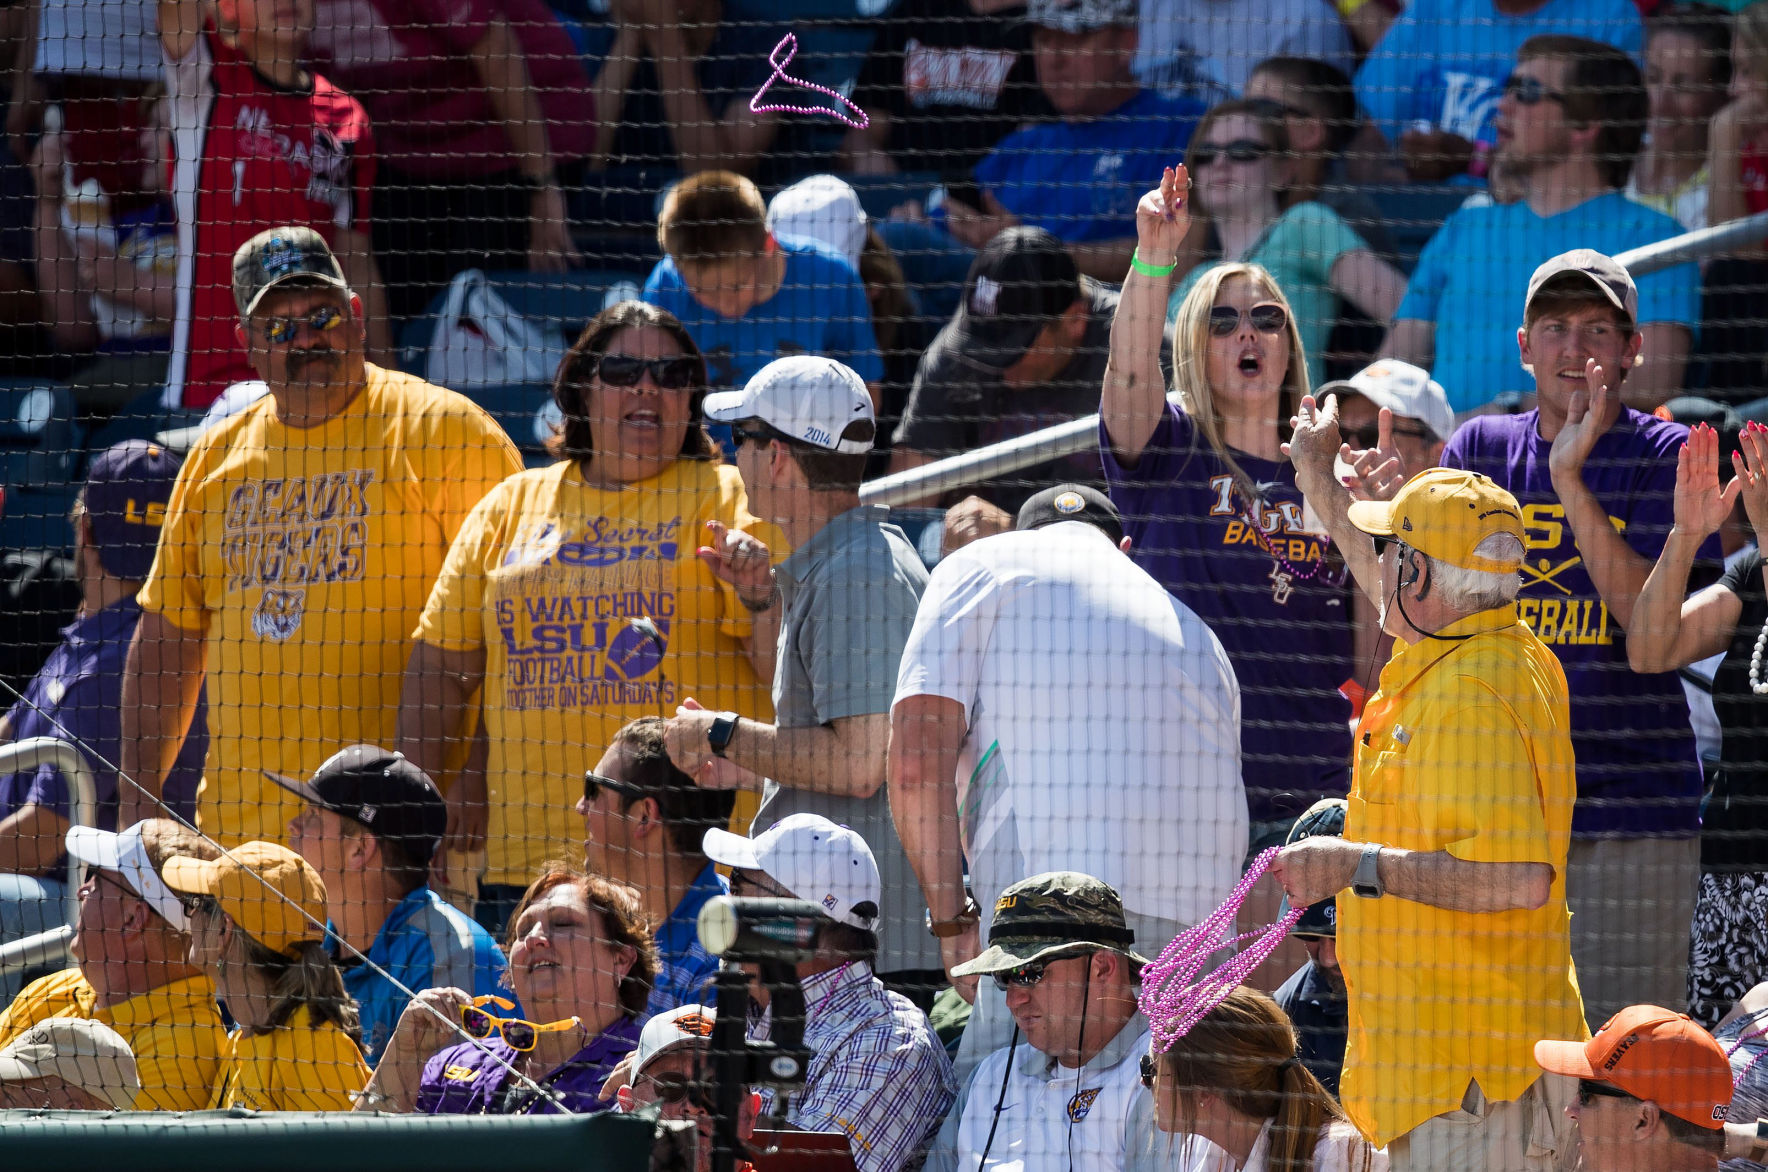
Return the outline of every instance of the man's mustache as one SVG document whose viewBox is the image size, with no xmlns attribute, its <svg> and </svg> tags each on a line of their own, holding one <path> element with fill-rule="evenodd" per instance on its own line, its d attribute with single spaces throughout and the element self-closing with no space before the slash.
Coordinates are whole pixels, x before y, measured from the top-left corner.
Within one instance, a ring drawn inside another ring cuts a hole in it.
<svg viewBox="0 0 1768 1172">
<path fill-rule="evenodd" d="M 291 374 L 315 362 L 335 362 L 341 358 L 341 352 L 331 347 L 320 347 L 293 351 L 288 355 L 287 364 Z"/>
</svg>

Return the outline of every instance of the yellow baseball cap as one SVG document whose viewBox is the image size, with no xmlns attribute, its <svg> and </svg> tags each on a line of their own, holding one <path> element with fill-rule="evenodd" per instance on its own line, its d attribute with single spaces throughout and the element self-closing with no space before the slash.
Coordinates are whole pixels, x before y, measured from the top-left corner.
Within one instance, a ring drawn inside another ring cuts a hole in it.
<svg viewBox="0 0 1768 1172">
<path fill-rule="evenodd" d="M 322 878 L 303 857 L 280 844 L 252 840 L 234 849 L 227 855 L 211 861 L 175 856 L 165 863 L 161 876 L 173 890 L 189 894 L 213 896 L 224 910 L 247 934 L 273 951 L 287 955 L 299 942 L 323 939 L 327 914 L 327 893 Z"/>
<path fill-rule="evenodd" d="M 1357 529 L 1375 536 L 1392 537 L 1433 558 L 1464 569 L 1497 573 L 1516 573 L 1521 567 L 1524 534 L 1519 505 L 1513 495 L 1482 474 L 1436 467 L 1411 477 L 1390 502 L 1358 501 L 1349 506 L 1349 520 Z M 1514 558 L 1492 559 L 1475 553 L 1481 541 L 1500 533 L 1516 537 L 1519 550 Z"/>
</svg>

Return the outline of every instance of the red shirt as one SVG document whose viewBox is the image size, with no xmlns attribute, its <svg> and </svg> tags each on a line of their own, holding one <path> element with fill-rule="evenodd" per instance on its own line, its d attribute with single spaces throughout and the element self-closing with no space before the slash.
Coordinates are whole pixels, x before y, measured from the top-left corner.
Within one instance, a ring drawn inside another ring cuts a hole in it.
<svg viewBox="0 0 1768 1172">
<path fill-rule="evenodd" d="M 1739 177 L 1748 213 L 1753 214 L 1768 210 L 1768 154 L 1760 144 L 1745 143 L 1740 151 L 1740 172 Z"/>
<path fill-rule="evenodd" d="M 259 231 L 298 223 L 316 229 L 336 248 L 336 229 L 366 230 L 374 169 L 373 140 L 363 106 L 322 77 L 313 74 L 308 90 L 287 90 L 263 78 L 239 51 L 226 45 L 208 26 L 187 57 L 167 65 L 175 149 L 173 188 L 179 232 L 179 312 L 175 321 L 166 402 L 205 408 L 231 383 L 257 378 L 235 336 L 238 315 L 232 296 L 232 257 L 237 248 Z"/>
<path fill-rule="evenodd" d="M 496 18 L 508 23 L 519 45 L 545 121 L 551 153 L 562 162 L 587 156 L 594 147 L 595 116 L 589 76 L 569 35 L 543 0 L 319 0 L 309 50 L 323 71 L 362 97 L 373 119 L 381 159 L 412 175 L 459 180 L 495 174 L 516 167 L 507 135 L 472 62 L 471 52 Z"/>
</svg>

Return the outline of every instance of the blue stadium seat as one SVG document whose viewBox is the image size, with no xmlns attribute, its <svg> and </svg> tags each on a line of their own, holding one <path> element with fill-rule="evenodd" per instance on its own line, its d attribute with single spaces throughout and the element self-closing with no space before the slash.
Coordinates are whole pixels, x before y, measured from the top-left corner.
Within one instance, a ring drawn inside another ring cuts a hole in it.
<svg viewBox="0 0 1768 1172">
<path fill-rule="evenodd" d="M 886 218 L 895 207 L 912 200 L 925 204 L 930 192 L 942 181 L 936 173 L 907 172 L 887 175 L 837 174 L 854 189 L 868 217 L 875 220 Z"/>
<path fill-rule="evenodd" d="M 80 486 L 70 482 L 34 488 L 8 487 L 0 507 L 0 550 L 45 549 L 71 553 L 73 546 L 73 532 L 70 516 Z"/>
<path fill-rule="evenodd" d="M 573 341 L 585 325 L 606 307 L 620 300 L 638 298 L 648 273 L 621 270 L 601 269 L 547 275 L 517 270 L 487 273 L 494 291 L 525 318 L 559 325 L 567 341 Z M 421 375 L 436 331 L 437 320 L 447 296 L 446 289 L 427 306 L 424 314 L 408 323 L 400 336 L 400 367 L 406 371 Z"/>
<path fill-rule="evenodd" d="M 550 386 L 530 384 L 517 384 L 473 389 L 471 398 L 494 417 L 521 451 L 526 465 L 531 468 L 544 466 L 554 461 L 546 452 L 544 445 L 560 415 L 553 403 Z"/>
<path fill-rule="evenodd" d="M 84 434 L 76 419 L 76 408 L 70 389 L 49 380 L 5 379 L 0 380 L 0 485 L 11 489 L 59 486 L 71 482 L 79 472 L 84 452 Z"/>
<path fill-rule="evenodd" d="M 93 454 L 129 439 L 154 439 L 163 431 L 193 426 L 203 418 L 204 412 L 185 408 L 167 408 L 161 403 L 163 392 L 156 388 L 127 403 L 108 420 L 93 430 L 89 438 L 88 447 Z"/>
</svg>

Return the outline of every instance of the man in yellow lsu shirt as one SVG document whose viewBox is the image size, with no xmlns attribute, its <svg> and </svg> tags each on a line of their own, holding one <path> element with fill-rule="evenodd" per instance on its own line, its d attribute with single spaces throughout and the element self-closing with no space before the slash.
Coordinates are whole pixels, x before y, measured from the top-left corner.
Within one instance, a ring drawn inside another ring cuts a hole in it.
<svg viewBox="0 0 1768 1172">
<path fill-rule="evenodd" d="M 411 632 L 454 537 L 477 500 L 521 465 L 515 448 L 490 416 L 457 393 L 366 363 L 363 311 L 323 238 L 306 227 L 284 227 L 259 233 L 234 256 L 233 290 L 241 321 L 236 334 L 269 393 L 201 437 L 187 458 L 169 503 L 156 560 L 139 598 L 143 613 L 125 666 L 122 690 L 122 768 L 137 784 L 121 794 L 120 826 L 149 815 L 186 732 L 199 683 L 210 679 L 210 748 L 198 804 L 200 825 L 226 846 L 254 839 L 279 840 L 300 802 L 265 778 L 265 772 L 306 777 L 342 745 L 391 742 Z"/>
<path fill-rule="evenodd" d="M 1311 400 L 1304 400 L 1296 442 L 1297 479 L 1397 642 L 1356 734 L 1353 781 L 1343 839 L 1311 838 L 1287 847 L 1272 867 L 1294 905 L 1307 905 L 1350 888 L 1339 900 L 1338 950 L 1349 993 L 1349 1037 L 1340 1094 L 1350 1119 L 1375 1143 L 1386 1146 L 1395 1172 L 1547 1172 L 1563 1163 L 1574 1140 L 1563 1108 L 1575 1092 L 1575 1081 L 1539 1071 L 1532 1059 L 1535 1037 L 1588 1037 L 1571 953 L 1565 878 L 1575 786 L 1566 681 L 1556 658 L 1519 619 L 1515 602 L 1524 547 L 1521 511 L 1511 495 L 1480 474 L 1437 468 L 1412 477 L 1390 502 L 1347 502 L 1330 471 L 1337 425 L 1323 438 Z"/>
<path fill-rule="evenodd" d="M 208 1105 L 227 1044 L 211 978 L 189 964 L 188 919 L 182 902 L 160 877 L 167 860 L 176 856 L 214 858 L 219 852 L 195 833 L 168 819 L 149 819 L 117 835 L 89 827 L 71 827 L 65 840 L 68 851 L 88 866 L 71 948 L 79 967 L 41 978 L 25 988 L 0 1017 L 0 1048 L 10 1044 L 34 1026 L 53 1018 L 70 1017 L 98 1021 L 117 1031 L 133 1050 L 140 1086 L 133 1103 L 137 1110 L 201 1110 Z"/>
</svg>

